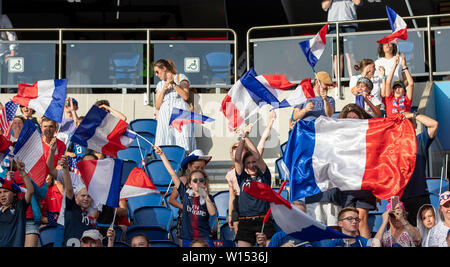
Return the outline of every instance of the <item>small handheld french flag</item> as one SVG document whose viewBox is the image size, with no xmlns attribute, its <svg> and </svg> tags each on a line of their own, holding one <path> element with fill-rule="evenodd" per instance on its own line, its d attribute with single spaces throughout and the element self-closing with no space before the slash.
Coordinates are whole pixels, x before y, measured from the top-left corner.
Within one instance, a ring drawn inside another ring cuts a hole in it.
<svg viewBox="0 0 450 267">
<path fill-rule="evenodd" d="M 171 117 L 169 123 L 169 124 L 180 132 L 182 132 L 182 126 L 186 124 L 192 123 L 196 123 L 203 124 L 206 122 L 211 122 L 215 121 L 215 120 L 209 117 L 196 113 L 186 110 L 175 108 L 173 108 Z"/>
<path fill-rule="evenodd" d="M 136 137 L 136 133 L 127 129 L 128 123 L 120 119 L 96 106 L 92 106 L 80 124 L 71 138 L 72 142 L 112 157 L 117 157 L 117 151 L 125 149 L 129 147 Z"/>
<path fill-rule="evenodd" d="M 326 36 L 328 29 L 328 24 L 325 24 L 319 31 L 312 39 L 300 42 L 299 44 L 302 50 L 305 55 L 308 62 L 311 65 L 312 69 L 315 66 L 322 54 L 325 49 L 326 45 Z"/>
<path fill-rule="evenodd" d="M 12 98 L 12 102 L 32 109 L 46 117 L 60 123 L 63 115 L 66 94 L 67 80 L 65 79 L 57 79 L 53 80 L 46 80 L 38 81 L 31 85 L 18 83 L 18 94 Z"/>
<path fill-rule="evenodd" d="M 100 207 L 104 205 L 112 207 L 118 207 L 119 205 L 120 186 L 123 161 L 119 159 L 106 158 L 101 160 L 83 160 L 76 164 L 81 174 L 81 177 L 88 191 L 94 202 L 96 207 Z"/>
<path fill-rule="evenodd" d="M 375 41 L 381 43 L 389 43 L 394 42 L 398 39 L 407 40 L 408 37 L 407 32 L 407 25 L 405 22 L 397 13 L 387 6 L 386 5 L 386 10 L 389 22 L 392 30 L 392 34 L 389 35 L 380 40 Z"/>
</svg>

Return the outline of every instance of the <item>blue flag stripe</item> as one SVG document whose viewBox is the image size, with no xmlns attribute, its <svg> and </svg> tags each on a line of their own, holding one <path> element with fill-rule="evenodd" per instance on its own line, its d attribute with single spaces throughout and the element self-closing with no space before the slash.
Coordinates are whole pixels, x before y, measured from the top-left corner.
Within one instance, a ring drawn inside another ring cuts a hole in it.
<svg viewBox="0 0 450 267">
<path fill-rule="evenodd" d="M 240 80 L 243 85 L 248 91 L 253 100 L 259 105 L 262 101 L 268 104 L 279 103 L 278 99 L 259 81 L 256 78 L 257 74 L 252 67 L 247 73 L 249 75 L 246 75 Z"/>
<path fill-rule="evenodd" d="M 215 121 L 215 119 L 205 116 L 201 114 L 195 113 L 190 111 L 177 108 L 173 108 L 171 117 L 169 122 L 169 126 L 174 120 L 179 119 L 189 119 L 194 120 L 194 119 L 203 121 L 204 122 L 211 122 Z"/>
<path fill-rule="evenodd" d="M 33 134 L 36 129 L 37 128 L 32 120 L 28 119 L 27 119 L 21 131 L 18 139 L 14 147 L 14 154 L 17 154 L 20 149 L 25 145 L 28 140 Z"/>
<path fill-rule="evenodd" d="M 314 67 L 318 61 L 318 60 L 311 51 L 310 44 L 310 40 L 306 40 L 299 43 L 300 47 L 304 54 L 307 60 L 311 67 Z"/>
<path fill-rule="evenodd" d="M 106 203 L 107 206 L 113 207 L 117 207 L 119 206 L 120 186 L 122 170 L 123 165 L 123 161 L 119 159 L 114 159 L 114 167 L 113 176 L 108 196 Z"/>
<path fill-rule="evenodd" d="M 95 133 L 97 127 L 101 124 L 103 120 L 107 115 L 108 113 L 102 109 L 96 106 L 92 106 L 91 108 L 83 119 L 81 123 L 77 128 L 75 132 L 71 138 L 71 141 L 82 146 L 86 147 L 88 146 L 87 142 Z"/>
<path fill-rule="evenodd" d="M 290 172 L 290 184 L 291 186 L 290 199 L 294 200 L 322 192 L 316 183 L 312 163 L 312 158 L 315 146 L 315 120 L 307 121 L 300 120 L 294 127 L 290 134 L 283 157 L 283 160 Z"/>
<path fill-rule="evenodd" d="M 66 93 L 67 81 L 66 79 L 55 79 L 54 82 L 55 89 L 52 96 L 52 100 L 50 104 L 45 112 L 44 116 L 53 120 L 60 123 L 62 120 L 64 109 Z"/>
</svg>

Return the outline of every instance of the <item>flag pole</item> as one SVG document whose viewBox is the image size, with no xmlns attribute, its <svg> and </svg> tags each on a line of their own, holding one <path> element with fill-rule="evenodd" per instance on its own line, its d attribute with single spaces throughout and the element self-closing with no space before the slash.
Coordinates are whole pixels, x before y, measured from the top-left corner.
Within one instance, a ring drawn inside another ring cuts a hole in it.
<svg viewBox="0 0 450 267">
<path fill-rule="evenodd" d="M 141 160 L 141 162 L 144 169 L 145 169 L 145 162 L 143 157 L 141 148 L 140 143 L 138 138 L 136 139 L 137 141 L 139 150 L 142 162 Z"/>
</svg>

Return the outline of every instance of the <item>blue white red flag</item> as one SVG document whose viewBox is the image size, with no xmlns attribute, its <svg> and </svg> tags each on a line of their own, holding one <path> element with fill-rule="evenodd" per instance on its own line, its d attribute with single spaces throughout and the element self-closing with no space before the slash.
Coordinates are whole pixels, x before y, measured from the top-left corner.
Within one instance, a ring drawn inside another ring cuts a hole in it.
<svg viewBox="0 0 450 267">
<path fill-rule="evenodd" d="M 299 44 L 301 49 L 303 52 L 308 62 L 311 65 L 312 69 L 315 66 L 322 54 L 325 49 L 326 45 L 326 36 L 328 29 L 328 24 L 325 24 L 319 31 L 312 39 L 300 42 Z"/>
<path fill-rule="evenodd" d="M 125 149 L 129 147 L 136 137 L 136 133 L 126 128 L 129 124 L 100 108 L 96 106 L 92 106 L 72 136 L 71 141 L 82 146 L 112 157 L 117 157 L 117 151 Z"/>
<path fill-rule="evenodd" d="M 12 98 L 12 102 L 22 105 L 34 110 L 39 113 L 48 118 L 60 123 L 62 120 L 64 109 L 66 95 L 67 81 L 66 79 L 57 79 L 53 80 L 44 80 L 38 81 L 31 85 L 18 83 L 18 94 Z"/>
<path fill-rule="evenodd" d="M 131 197 L 135 197 L 140 196 L 156 193 L 160 193 L 155 186 L 143 169 L 135 167 L 130 173 L 124 185 L 121 190 L 120 195 L 120 199 L 127 199 Z"/>
<path fill-rule="evenodd" d="M 3 135 L 8 139 L 10 138 L 11 132 L 11 126 L 18 106 L 17 104 L 12 102 L 13 101 L 8 101 L 0 111 L 0 128 L 3 132 Z"/>
<path fill-rule="evenodd" d="M 48 172 L 48 168 L 46 164 L 46 160 L 44 155 L 44 151 L 42 142 L 41 137 L 34 122 L 27 118 L 18 139 L 14 147 L 14 158 L 22 161 L 25 165 L 25 170 L 29 175 L 34 182 L 40 187 L 44 185 Z"/>
<path fill-rule="evenodd" d="M 278 97 L 287 89 L 298 85 L 293 83 L 287 79 L 285 75 L 279 74 L 267 75 L 269 74 L 257 75 L 252 67 L 234 84 L 222 101 L 221 110 L 228 120 L 228 127 L 231 132 L 241 125 L 243 121 L 258 112 L 259 108 L 267 104 L 271 105 L 275 108 L 286 107 L 300 104 L 312 95 L 313 97 L 315 93 L 306 87 L 300 86 L 297 89 L 290 93 L 288 97 L 280 103 Z M 295 94 L 300 94 L 300 97 L 295 96 Z"/>
<path fill-rule="evenodd" d="M 248 194 L 258 199 L 270 202 L 270 208 L 272 216 L 278 226 L 287 234 L 300 240 L 309 241 L 317 241 L 325 239 L 340 238 L 352 238 L 333 229 L 317 221 L 307 214 L 303 212 L 290 203 L 273 190 L 269 185 L 259 182 L 253 181 L 248 184 L 244 185 L 243 190 Z"/>
<path fill-rule="evenodd" d="M 392 196 L 401 196 L 413 173 L 416 159 L 416 137 L 414 128 L 409 120 L 404 119 L 399 113 L 396 117 L 365 120 L 345 119 L 335 119 L 322 116 L 312 121 L 300 121 L 296 123 L 289 137 L 283 159 L 290 173 L 291 194 L 290 199 L 298 199 L 322 192 L 335 187 L 341 190 L 370 190 L 376 198 L 388 200 Z"/>
<path fill-rule="evenodd" d="M 215 121 L 215 119 L 196 113 L 190 111 L 177 108 L 174 107 L 172 111 L 171 117 L 169 123 L 169 124 L 180 132 L 182 132 L 182 126 L 186 124 L 193 123 L 203 124 L 206 122 L 211 122 Z"/>
<path fill-rule="evenodd" d="M 94 207 L 101 207 L 103 204 L 111 207 L 118 207 L 119 205 L 120 186 L 123 163 L 121 159 L 105 158 L 107 159 L 95 160 L 84 160 L 79 162 L 77 166 L 81 174 L 81 177 L 88 191 L 94 202 Z"/>
<path fill-rule="evenodd" d="M 397 40 L 398 39 L 407 40 L 408 37 L 407 32 L 407 25 L 406 23 L 397 13 L 387 6 L 386 5 L 386 10 L 391 29 L 392 29 L 392 34 L 389 35 L 380 40 L 375 41 L 381 43 L 387 43 L 396 42 Z"/>
</svg>

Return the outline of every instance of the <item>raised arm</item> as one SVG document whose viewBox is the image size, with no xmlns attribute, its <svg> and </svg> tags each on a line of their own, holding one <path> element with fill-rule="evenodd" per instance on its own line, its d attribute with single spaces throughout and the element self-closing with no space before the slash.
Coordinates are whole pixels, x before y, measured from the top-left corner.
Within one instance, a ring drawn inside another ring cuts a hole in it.
<svg viewBox="0 0 450 267">
<path fill-rule="evenodd" d="M 276 110 L 273 110 L 269 113 L 267 125 L 265 129 L 257 146 L 257 149 L 260 155 L 262 156 L 264 151 L 265 142 L 266 142 L 270 135 L 270 130 L 271 132 L 272 127 L 277 115 L 276 114 Z"/>
<path fill-rule="evenodd" d="M 425 115 L 421 114 L 417 114 L 415 118 L 416 120 L 417 121 L 421 123 L 426 127 L 428 132 L 428 136 L 432 139 L 436 137 L 438 126 L 438 122 L 435 120 Z M 414 113 L 409 112 L 405 111 L 404 113 L 403 111 L 404 116 L 408 119 L 414 119 Z"/>
<path fill-rule="evenodd" d="M 379 70 L 382 83 L 381 81 L 381 83 L 380 94 L 382 98 L 386 97 L 386 83 L 387 77 L 385 73 L 385 68 L 383 66 L 379 66 L 378 70 Z"/>
<path fill-rule="evenodd" d="M 178 188 L 181 182 L 176 172 L 171 165 L 165 154 L 160 147 L 156 146 L 153 146 L 153 148 L 156 154 L 160 156 L 166 169 L 170 175 L 173 181 L 176 188 Z"/>
<path fill-rule="evenodd" d="M 373 239 L 372 243 L 372 247 L 379 247 L 383 246 L 381 244 L 385 230 L 389 222 L 389 212 L 391 211 L 387 211 L 383 213 L 382 218 L 382 223 L 375 236 Z"/>
<path fill-rule="evenodd" d="M 69 199 L 73 199 L 75 194 L 74 195 L 74 190 L 72 182 L 69 171 L 68 161 L 67 156 L 63 155 L 60 160 L 59 163 L 62 168 L 63 173 L 64 185 L 66 196 Z"/>
<path fill-rule="evenodd" d="M 249 149 L 256 161 L 256 165 L 263 173 L 265 172 L 267 167 L 262 157 L 258 151 L 256 147 L 250 139 L 249 137 L 248 139 L 248 132 L 243 138 L 245 141 L 245 143 Z"/>
<path fill-rule="evenodd" d="M 332 0 L 322 0 L 322 9 L 325 11 L 327 11 L 331 5 L 332 4 Z"/>
<path fill-rule="evenodd" d="M 242 161 L 242 154 L 244 147 L 245 142 L 244 138 L 241 138 L 236 149 L 235 156 L 235 169 L 237 174 L 240 175 L 241 175 L 244 168 Z"/>
<path fill-rule="evenodd" d="M 389 73 L 386 81 L 385 94 L 386 94 L 385 97 L 387 97 L 391 95 L 393 91 L 392 84 L 393 77 L 396 69 L 399 63 L 399 55 L 398 53 L 395 57 L 394 65 L 392 67 Z"/>
<path fill-rule="evenodd" d="M 57 145 L 56 138 L 53 138 L 50 143 L 49 155 L 48 156 L 46 163 L 49 170 L 49 175 L 56 178 L 57 176 L 57 171 L 54 167 L 53 165 L 54 163 L 54 155 L 57 148 Z"/>
<path fill-rule="evenodd" d="M 414 81 L 412 76 L 406 64 L 406 60 L 405 55 L 404 53 L 401 54 L 402 58 L 402 70 L 405 75 L 407 82 L 406 94 L 408 98 L 412 101 L 414 88 Z"/>
<path fill-rule="evenodd" d="M 124 114 L 113 108 L 109 106 L 105 105 L 101 105 L 100 108 L 103 108 L 107 110 L 112 114 L 122 120 L 125 121 L 127 120 L 127 118 Z"/>
<path fill-rule="evenodd" d="M 27 203 L 31 203 L 31 200 L 34 193 L 34 188 L 32 183 L 30 179 L 30 176 L 26 173 L 25 168 L 25 164 L 22 162 L 18 160 L 17 159 L 17 163 L 19 174 L 23 179 L 27 190 L 27 191 L 25 194 L 25 199 Z"/>
</svg>

